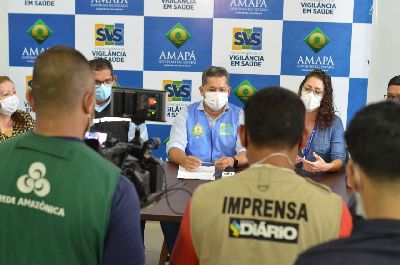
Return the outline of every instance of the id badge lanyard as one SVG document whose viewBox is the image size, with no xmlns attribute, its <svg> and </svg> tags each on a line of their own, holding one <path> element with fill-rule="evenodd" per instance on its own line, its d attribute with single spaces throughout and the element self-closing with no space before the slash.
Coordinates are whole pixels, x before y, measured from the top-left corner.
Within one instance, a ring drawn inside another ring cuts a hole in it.
<svg viewBox="0 0 400 265">
<path fill-rule="evenodd" d="M 302 157 L 304 158 L 310 153 L 311 149 L 311 145 L 317 129 L 317 127 L 315 126 L 311 134 L 307 145 L 301 152 Z"/>
</svg>

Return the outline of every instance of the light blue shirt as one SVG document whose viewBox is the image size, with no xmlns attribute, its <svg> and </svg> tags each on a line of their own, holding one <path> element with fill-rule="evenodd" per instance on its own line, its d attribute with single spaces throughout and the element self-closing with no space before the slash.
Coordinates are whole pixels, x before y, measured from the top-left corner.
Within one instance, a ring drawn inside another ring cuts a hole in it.
<svg viewBox="0 0 400 265">
<path fill-rule="evenodd" d="M 344 132 L 344 128 L 341 119 L 337 116 L 335 114 L 332 123 L 328 128 L 322 129 L 317 128 L 315 135 L 311 144 L 311 148 L 310 152 L 306 155 L 306 160 L 310 161 L 315 162 L 315 157 L 313 156 L 313 152 L 320 156 L 327 164 L 335 160 L 341 160 L 345 166 L 347 159 L 347 152 L 345 147 Z M 298 167 L 302 165 L 302 163 L 298 163 Z M 301 154 L 298 155 L 301 156 Z"/>
<path fill-rule="evenodd" d="M 186 148 L 188 143 L 187 135 L 187 129 L 186 122 L 188 115 L 188 108 L 184 107 L 175 118 L 172 125 L 170 135 L 169 141 L 167 144 L 166 152 L 168 153 L 170 149 L 174 147 L 178 148 L 184 152 Z M 217 120 L 222 116 L 222 114 L 214 119 L 210 116 L 204 111 L 206 115 L 207 120 L 211 128 L 215 125 Z M 235 149 L 237 153 L 242 152 L 247 150 L 241 145 L 239 137 L 237 136 Z M 239 123 L 242 124 L 244 123 L 244 119 L 243 110 L 240 110 L 239 117 Z M 200 110 L 204 110 L 204 106 L 203 103 L 200 103 L 197 109 Z M 229 104 L 225 104 L 224 111 L 225 111 L 229 108 Z"/>
<path fill-rule="evenodd" d="M 96 112 L 100 112 L 104 110 L 111 102 L 111 96 L 108 101 L 104 104 L 100 106 L 100 105 L 95 104 L 95 110 Z"/>
</svg>

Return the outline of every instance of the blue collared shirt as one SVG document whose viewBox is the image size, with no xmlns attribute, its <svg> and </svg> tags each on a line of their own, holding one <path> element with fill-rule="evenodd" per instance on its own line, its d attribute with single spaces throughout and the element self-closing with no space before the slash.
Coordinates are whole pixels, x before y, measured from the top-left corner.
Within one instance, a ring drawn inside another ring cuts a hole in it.
<svg viewBox="0 0 400 265">
<path fill-rule="evenodd" d="M 188 115 L 188 107 L 182 108 L 178 115 L 175 118 L 173 124 L 171 128 L 170 136 L 166 151 L 168 155 L 168 153 L 171 148 L 175 147 L 185 152 L 188 143 L 186 122 Z M 214 119 L 210 116 L 204 111 L 204 106 L 201 102 L 197 109 L 202 110 L 206 113 L 206 118 L 211 128 L 213 127 L 216 122 L 223 114 Z M 241 145 L 239 137 L 237 136 L 235 149 L 237 153 L 242 152 L 247 150 Z M 244 119 L 243 110 L 240 110 L 239 119 L 239 123 L 242 124 L 244 123 Z M 229 104 L 226 104 L 224 108 L 224 112 L 229 109 Z"/>
<path fill-rule="evenodd" d="M 327 164 L 335 160 L 341 160 L 345 166 L 347 159 L 347 154 L 345 146 L 344 134 L 344 130 L 341 118 L 335 115 L 332 124 L 328 127 L 322 130 L 318 128 L 317 129 L 312 142 L 310 150 L 306 156 L 306 160 L 310 161 L 315 162 L 315 157 L 313 156 L 313 152 L 322 157 Z M 296 166 L 301 166 L 302 164 L 301 162 Z M 301 154 L 298 155 L 301 156 Z"/>
</svg>

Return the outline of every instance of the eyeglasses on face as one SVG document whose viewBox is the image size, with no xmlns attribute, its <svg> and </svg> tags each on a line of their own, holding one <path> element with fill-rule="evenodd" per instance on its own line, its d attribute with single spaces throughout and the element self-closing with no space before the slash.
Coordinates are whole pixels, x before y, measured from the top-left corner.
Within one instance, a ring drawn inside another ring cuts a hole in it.
<svg viewBox="0 0 400 265">
<path fill-rule="evenodd" d="M 318 96 L 322 96 L 324 92 L 323 89 L 319 88 L 313 88 L 312 86 L 308 85 L 303 85 L 302 89 L 303 91 L 308 93 L 313 92 L 314 94 L 314 95 Z"/>
<path fill-rule="evenodd" d="M 105 79 L 107 80 L 101 81 L 95 80 L 95 86 L 101 86 L 102 84 L 107 85 L 111 85 L 113 83 L 114 79 L 112 78 L 108 79 Z"/>
<path fill-rule="evenodd" d="M 384 95 L 385 100 L 387 101 L 400 102 L 400 95 L 396 95 L 386 94 L 388 95 Z"/>
</svg>

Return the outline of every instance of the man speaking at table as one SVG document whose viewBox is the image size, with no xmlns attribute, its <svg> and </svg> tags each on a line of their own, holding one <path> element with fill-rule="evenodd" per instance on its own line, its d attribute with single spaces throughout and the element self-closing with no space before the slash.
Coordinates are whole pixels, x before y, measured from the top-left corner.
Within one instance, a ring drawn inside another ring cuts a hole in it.
<svg viewBox="0 0 400 265">
<path fill-rule="evenodd" d="M 245 148 L 241 147 L 237 132 L 240 122 L 243 118 L 243 111 L 238 107 L 232 104 L 228 103 L 228 97 L 231 89 L 228 84 L 229 80 L 229 75 L 225 68 L 212 66 L 203 72 L 202 77 L 202 85 L 199 89 L 204 99 L 194 103 L 182 109 L 174 121 L 171 130 L 170 138 L 167 147 L 167 153 L 170 160 L 189 170 L 193 170 L 200 166 L 203 162 L 213 163 L 217 167 L 222 170 L 228 167 L 235 167 L 245 165 L 247 161 L 245 153 Z"/>
<path fill-rule="evenodd" d="M 297 95 L 283 88 L 266 88 L 258 91 L 248 99 L 244 107 L 245 117 L 245 124 L 240 126 L 239 133 L 242 144 L 246 147 L 250 168 L 232 177 L 201 185 L 196 189 L 183 217 L 180 232 L 172 256 L 172 264 L 177 265 L 206 264 L 210 265 L 219 264 L 273 264 L 286 265 L 293 264 L 298 254 L 310 247 L 326 241 L 350 234 L 352 225 L 350 213 L 341 198 L 326 187 L 297 175 L 293 170 L 296 157 L 302 145 L 304 134 L 305 106 Z"/>
</svg>

